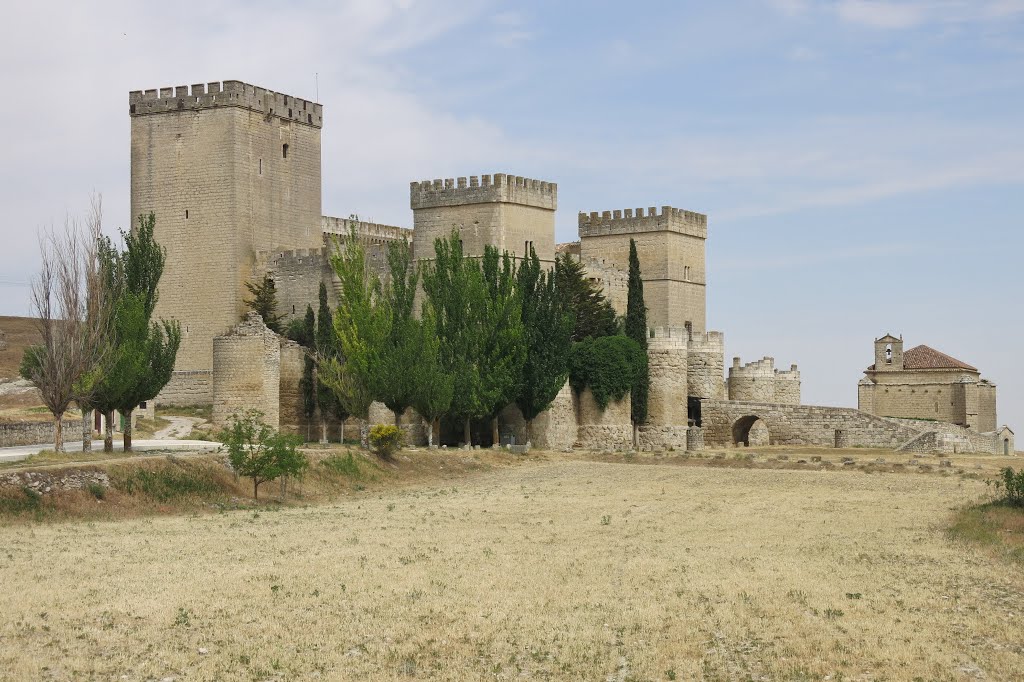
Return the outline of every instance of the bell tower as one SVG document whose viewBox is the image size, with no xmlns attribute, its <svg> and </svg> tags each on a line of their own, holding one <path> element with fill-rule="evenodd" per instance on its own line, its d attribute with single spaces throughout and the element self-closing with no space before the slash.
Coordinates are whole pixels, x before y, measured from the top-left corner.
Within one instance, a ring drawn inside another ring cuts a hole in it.
<svg viewBox="0 0 1024 682">
<path fill-rule="evenodd" d="M 902 337 L 897 338 L 887 333 L 885 336 L 875 340 L 875 365 L 874 369 L 877 371 L 900 371 L 904 369 L 903 350 L 903 342 Z"/>
</svg>

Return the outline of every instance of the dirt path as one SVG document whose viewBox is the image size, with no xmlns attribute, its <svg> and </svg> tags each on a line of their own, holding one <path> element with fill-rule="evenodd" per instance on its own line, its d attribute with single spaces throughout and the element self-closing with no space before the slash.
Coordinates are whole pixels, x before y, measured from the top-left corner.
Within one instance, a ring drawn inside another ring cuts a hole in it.
<svg viewBox="0 0 1024 682">
<path fill-rule="evenodd" d="M 162 417 L 170 422 L 168 426 L 154 433 L 153 440 L 174 439 L 179 439 L 187 437 L 195 426 L 205 423 L 205 420 L 197 417 L 171 416 Z"/>
</svg>

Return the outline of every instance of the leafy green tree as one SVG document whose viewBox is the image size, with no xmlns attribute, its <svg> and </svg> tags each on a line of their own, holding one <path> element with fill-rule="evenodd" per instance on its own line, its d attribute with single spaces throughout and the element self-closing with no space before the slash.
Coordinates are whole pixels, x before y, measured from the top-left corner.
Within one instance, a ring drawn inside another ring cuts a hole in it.
<svg viewBox="0 0 1024 682">
<path fill-rule="evenodd" d="M 602 293 L 599 286 L 587 278 L 584 267 L 580 261 L 568 254 L 563 254 L 556 259 L 554 275 L 556 280 L 556 287 L 567 301 L 574 320 L 572 341 L 577 342 L 589 337 L 594 338 L 618 333 L 618 325 L 614 309 Z"/>
<path fill-rule="evenodd" d="M 236 473 L 253 479 L 254 499 L 258 499 L 258 489 L 261 484 L 282 476 L 288 477 L 299 476 L 308 466 L 308 458 L 297 449 L 301 440 L 297 437 L 277 432 L 262 421 L 263 414 L 255 410 L 249 410 L 243 414 L 230 416 L 227 428 L 223 430 L 220 436 L 228 451 L 228 460 Z"/>
<path fill-rule="evenodd" d="M 575 391 L 581 392 L 588 387 L 600 409 L 605 409 L 611 401 L 621 400 L 632 388 L 640 374 L 646 366 L 646 353 L 636 342 L 622 335 L 616 335 L 587 339 L 573 345 L 570 357 L 570 384 Z"/>
<path fill-rule="evenodd" d="M 329 417 L 340 420 L 343 440 L 344 421 L 349 416 L 345 408 L 333 390 L 322 380 L 320 366 L 331 361 L 339 358 L 338 344 L 334 329 L 333 315 L 328 301 L 326 285 L 321 281 L 319 288 L 319 304 L 314 337 L 315 353 L 314 372 L 317 378 L 315 385 L 317 406 L 320 413 L 322 443 L 328 443 L 328 432 L 327 425 Z"/>
<path fill-rule="evenodd" d="M 267 327 L 276 333 L 282 333 L 282 323 L 283 317 L 277 313 L 278 306 L 275 281 L 268 273 L 259 282 L 247 282 L 245 285 L 251 296 L 245 303 L 248 309 L 259 314 Z"/>
<path fill-rule="evenodd" d="M 526 420 L 528 437 L 532 439 L 532 422 L 538 415 L 549 407 L 565 383 L 569 370 L 569 357 L 574 321 L 568 301 L 556 284 L 555 273 L 542 269 L 535 251 L 531 247 L 529 256 L 519 267 L 517 273 L 517 286 L 521 299 L 521 316 L 525 345 L 525 356 L 516 403 Z"/>
<path fill-rule="evenodd" d="M 479 325 L 473 315 L 481 306 L 478 302 L 485 294 L 480 270 L 476 263 L 464 257 L 461 240 L 457 231 L 453 230 L 449 237 L 435 240 L 435 260 L 425 267 L 422 274 L 424 291 L 429 305 L 433 312 L 438 342 L 438 357 L 441 368 L 453 381 L 452 399 L 447 413 L 464 422 L 464 443 L 471 444 L 470 419 L 480 411 L 478 400 L 479 369 L 477 356 Z"/>
<path fill-rule="evenodd" d="M 102 369 L 102 375 L 95 387 L 92 404 L 106 414 L 105 450 L 112 450 L 112 425 L 114 410 L 119 411 L 126 418 L 123 433 L 125 451 L 130 451 L 132 443 L 132 413 L 140 403 L 153 399 L 171 378 L 181 338 L 178 322 L 151 319 L 159 297 L 158 285 L 166 260 L 166 252 L 155 240 L 155 214 L 146 216 L 139 216 L 139 226 L 132 232 L 121 232 L 126 247 L 123 252 L 117 250 L 107 237 L 101 240 L 98 255 L 113 313 L 110 340 L 112 348 Z"/>
<path fill-rule="evenodd" d="M 440 342 L 436 329 L 436 316 L 430 305 L 425 305 L 422 318 L 416 329 L 417 346 L 416 353 L 418 361 L 412 371 L 412 376 L 415 388 L 413 392 L 413 407 L 426 422 L 428 427 L 428 447 L 434 447 L 434 433 L 440 419 L 448 413 L 452 402 L 455 381 L 454 377 L 441 362 L 440 349 Z"/>
<path fill-rule="evenodd" d="M 497 414 L 503 408 L 514 401 L 520 392 L 523 366 L 526 356 L 526 340 L 522 317 L 522 298 L 516 286 L 516 271 L 512 260 L 507 252 L 500 255 L 496 247 L 486 246 L 481 263 L 481 271 L 485 287 L 484 297 L 479 301 L 482 305 L 475 318 L 485 323 L 480 327 L 478 359 L 480 384 L 479 412 L 471 416 L 478 418 L 491 417 L 492 443 L 497 446 L 499 439 Z"/>
<path fill-rule="evenodd" d="M 642 348 L 646 356 L 648 341 L 647 312 L 644 300 L 643 285 L 635 240 L 631 238 L 630 243 L 628 277 L 627 308 L 625 324 L 625 334 Z M 638 445 L 638 427 L 647 421 L 648 411 L 649 386 L 650 382 L 647 362 L 645 360 L 638 369 L 635 383 L 631 390 L 631 417 L 634 429 L 634 448 Z"/>
<path fill-rule="evenodd" d="M 414 305 L 419 276 L 413 265 L 411 248 L 405 239 L 388 244 L 389 277 L 379 301 L 387 328 L 385 332 L 384 344 L 380 351 L 376 385 L 374 391 L 376 397 L 394 413 L 395 426 L 400 426 L 401 417 L 414 401 L 416 387 L 414 371 L 418 363 L 418 324 L 414 314 Z"/>
<path fill-rule="evenodd" d="M 362 447 L 368 447 L 368 427 L 369 409 L 374 399 L 380 370 L 380 359 L 387 336 L 388 321 L 385 308 L 377 303 L 381 294 L 380 280 L 367 266 L 364 248 L 353 230 L 343 247 L 335 251 L 331 258 L 332 266 L 341 283 L 341 293 L 337 313 L 334 318 L 334 330 L 340 356 L 318 366 L 323 381 L 331 388 L 346 412 L 360 420 L 360 439 Z"/>
</svg>

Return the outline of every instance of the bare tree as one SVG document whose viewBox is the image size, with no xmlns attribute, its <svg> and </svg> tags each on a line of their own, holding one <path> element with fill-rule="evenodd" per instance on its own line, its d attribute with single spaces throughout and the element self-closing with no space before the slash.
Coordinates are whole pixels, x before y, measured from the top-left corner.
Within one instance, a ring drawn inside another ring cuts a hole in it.
<svg viewBox="0 0 1024 682">
<path fill-rule="evenodd" d="M 62 418 L 72 402 L 85 406 L 100 376 L 109 316 L 102 273 L 97 253 L 102 221 L 101 199 L 97 197 L 92 200 L 91 212 L 84 226 L 74 219 L 66 220 L 63 233 L 45 229 L 40 235 L 41 268 L 31 285 L 30 300 L 42 342 L 27 349 L 22 365 L 22 374 L 36 385 L 54 420 L 54 450 L 64 452 Z"/>
</svg>

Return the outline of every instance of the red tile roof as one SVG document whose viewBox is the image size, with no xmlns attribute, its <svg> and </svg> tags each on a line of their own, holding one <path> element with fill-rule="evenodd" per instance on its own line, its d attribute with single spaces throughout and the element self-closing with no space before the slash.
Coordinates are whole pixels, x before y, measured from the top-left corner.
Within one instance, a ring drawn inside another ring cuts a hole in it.
<svg viewBox="0 0 1024 682">
<path fill-rule="evenodd" d="M 904 369 L 962 369 L 977 372 L 977 368 L 925 345 L 920 345 L 904 352 Z"/>
</svg>

